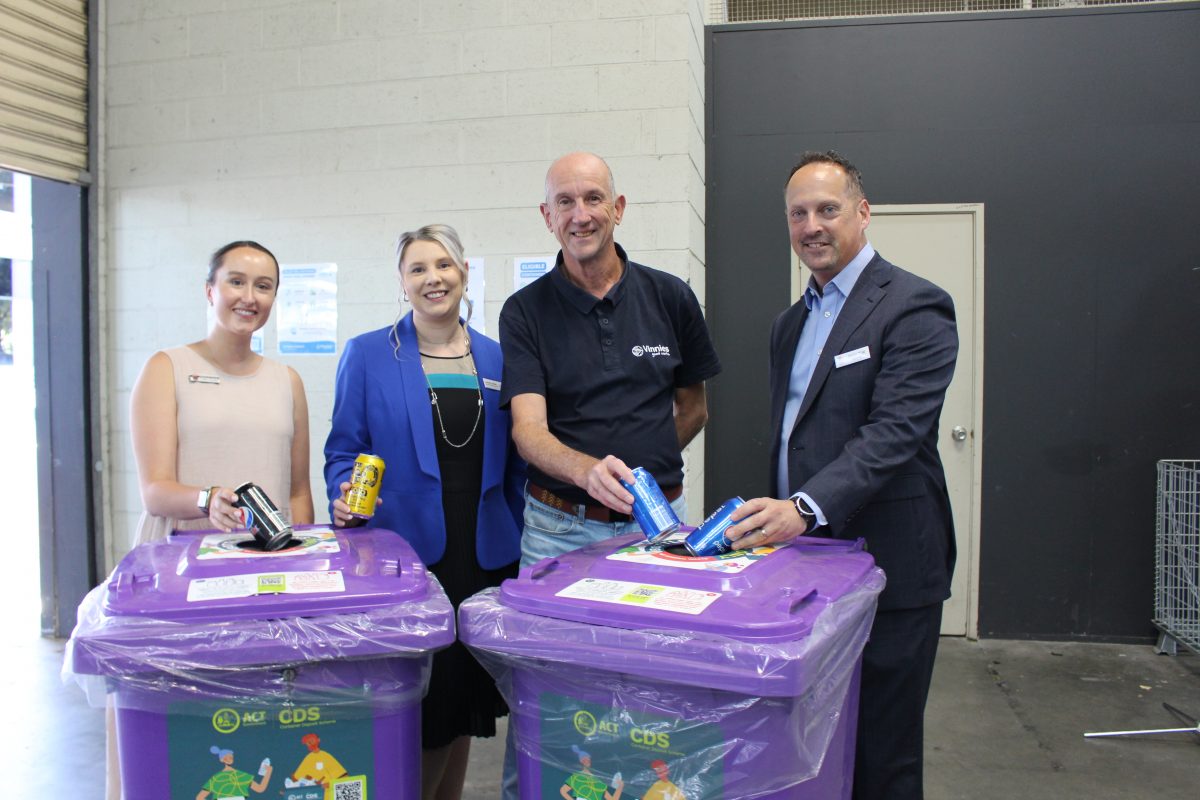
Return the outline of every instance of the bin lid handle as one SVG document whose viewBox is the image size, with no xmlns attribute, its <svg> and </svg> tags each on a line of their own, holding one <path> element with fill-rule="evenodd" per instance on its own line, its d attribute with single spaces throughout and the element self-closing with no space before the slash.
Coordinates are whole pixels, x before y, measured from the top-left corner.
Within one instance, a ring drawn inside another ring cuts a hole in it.
<svg viewBox="0 0 1200 800">
<path fill-rule="evenodd" d="M 531 580 L 537 580 L 543 577 L 558 567 L 560 560 L 556 557 L 544 559 L 537 563 L 531 568 L 530 577 Z"/>
<path fill-rule="evenodd" d="M 806 605 L 812 601 L 818 596 L 818 592 L 815 588 L 810 590 L 806 593 L 798 595 L 789 587 L 782 590 L 782 597 L 776 607 L 777 610 L 787 614 L 793 613 L 802 606 Z"/>
</svg>

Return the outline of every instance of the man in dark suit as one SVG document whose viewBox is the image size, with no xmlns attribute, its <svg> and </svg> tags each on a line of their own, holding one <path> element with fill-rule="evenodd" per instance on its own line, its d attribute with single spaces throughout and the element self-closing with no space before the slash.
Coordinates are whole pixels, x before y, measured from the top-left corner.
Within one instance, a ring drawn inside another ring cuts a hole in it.
<svg viewBox="0 0 1200 800">
<path fill-rule="evenodd" d="M 857 800 L 905 800 L 922 797 L 923 717 L 937 646 L 943 602 L 948 596 L 955 555 L 952 518 L 943 468 L 937 450 L 938 421 L 955 364 L 958 343 L 952 299 L 942 289 L 883 260 L 866 241 L 870 214 L 859 171 L 839 154 L 806 153 L 788 179 L 785 196 L 792 248 L 813 274 L 802 299 L 777 317 L 771 334 L 772 497 L 752 498 L 735 515 L 740 522 L 728 532 L 738 549 L 782 542 L 807 533 L 845 539 L 862 538 L 888 577 L 863 657 L 853 796 Z"/>
</svg>

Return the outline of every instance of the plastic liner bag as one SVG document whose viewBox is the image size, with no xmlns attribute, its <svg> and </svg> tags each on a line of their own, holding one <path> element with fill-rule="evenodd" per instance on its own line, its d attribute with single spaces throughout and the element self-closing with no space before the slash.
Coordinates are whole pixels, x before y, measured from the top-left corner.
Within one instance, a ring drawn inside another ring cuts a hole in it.
<svg viewBox="0 0 1200 800">
<path fill-rule="evenodd" d="M 79 606 L 77 624 L 68 642 L 62 672 L 63 680 L 77 682 L 93 707 L 105 707 L 107 695 L 114 694 L 118 708 L 154 712 L 187 713 L 210 714 L 213 701 L 286 707 L 299 703 L 343 707 L 399 708 L 420 701 L 427 689 L 432 653 L 454 642 L 454 611 L 436 578 L 427 572 L 405 542 L 392 532 L 368 531 L 352 534 L 353 542 L 339 533 L 340 550 L 325 550 L 316 566 L 343 567 L 342 592 L 277 594 L 225 598 L 207 606 L 186 596 L 195 589 L 197 538 L 180 536 L 135 548 L 104 583 L 91 591 Z M 240 561 L 220 574 L 240 581 L 247 572 L 257 579 L 266 561 Z M 271 561 L 272 567 L 303 571 L 293 561 Z"/>
<path fill-rule="evenodd" d="M 509 706 L 519 759 L 540 762 L 540 768 L 521 772 L 523 783 L 531 773 L 542 784 L 526 796 L 554 796 L 573 780 L 633 795 L 670 781 L 690 800 L 757 797 L 785 790 L 819 774 L 828 754 L 843 761 L 832 766 L 851 775 L 857 710 L 858 664 L 886 578 L 873 566 L 858 585 L 827 603 L 804 638 L 781 642 L 750 642 L 709 632 L 617 628 L 526 613 L 503 605 L 500 589 L 485 590 L 462 603 L 459 614 L 459 637 L 492 675 Z"/>
</svg>

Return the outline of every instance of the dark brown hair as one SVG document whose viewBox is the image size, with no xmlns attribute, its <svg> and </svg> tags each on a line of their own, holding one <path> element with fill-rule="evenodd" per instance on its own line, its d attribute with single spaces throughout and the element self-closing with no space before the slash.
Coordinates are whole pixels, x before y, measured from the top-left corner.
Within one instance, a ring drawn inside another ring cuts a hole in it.
<svg viewBox="0 0 1200 800">
<path fill-rule="evenodd" d="M 210 285 L 214 283 L 216 273 L 223 264 L 225 256 L 233 250 L 244 247 L 256 250 L 269 256 L 275 265 L 276 271 L 276 283 L 278 284 L 280 276 L 279 263 L 275 256 L 264 246 L 254 241 L 248 240 L 240 240 L 226 244 L 215 251 L 210 258 L 209 267 L 206 283 Z"/>
<path fill-rule="evenodd" d="M 847 176 L 849 188 L 852 194 L 865 198 L 865 193 L 863 187 L 862 175 L 859 169 L 843 156 L 835 151 L 831 150 L 825 152 L 811 151 L 805 152 L 789 173 L 785 188 L 795 173 L 804 167 L 812 163 L 829 163 L 840 167 Z"/>
</svg>

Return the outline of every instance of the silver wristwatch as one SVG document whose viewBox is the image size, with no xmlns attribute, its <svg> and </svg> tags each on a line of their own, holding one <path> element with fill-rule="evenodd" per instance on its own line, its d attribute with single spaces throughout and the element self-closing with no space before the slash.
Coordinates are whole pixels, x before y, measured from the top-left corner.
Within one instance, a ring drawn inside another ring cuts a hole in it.
<svg viewBox="0 0 1200 800">
<path fill-rule="evenodd" d="M 814 529 L 817 525 L 817 519 L 816 515 L 807 505 L 800 496 L 793 497 L 793 503 L 798 513 L 806 523 L 806 532 Z"/>
<path fill-rule="evenodd" d="M 218 487 L 214 486 L 210 486 L 200 491 L 197 500 L 197 507 L 202 511 L 205 516 L 208 516 L 210 508 L 212 496 L 214 492 Z"/>
</svg>

